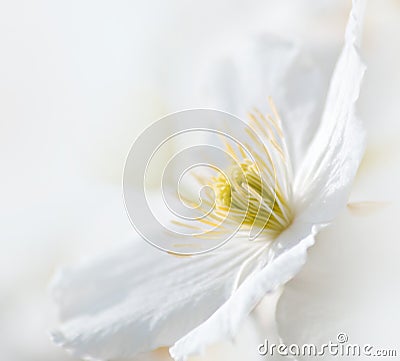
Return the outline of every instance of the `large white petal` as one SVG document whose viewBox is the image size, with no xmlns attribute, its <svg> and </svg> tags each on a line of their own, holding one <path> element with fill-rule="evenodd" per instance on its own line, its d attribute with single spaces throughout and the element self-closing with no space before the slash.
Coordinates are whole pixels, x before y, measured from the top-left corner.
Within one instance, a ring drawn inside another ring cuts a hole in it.
<svg viewBox="0 0 400 361">
<path fill-rule="evenodd" d="M 364 151 L 364 130 L 362 125 L 355 115 L 354 105 L 359 95 L 360 87 L 365 68 L 360 59 L 358 52 L 361 36 L 363 15 L 365 4 L 365 0 L 354 0 L 352 9 L 346 31 L 344 46 L 333 74 L 321 124 L 309 148 L 306 156 L 295 179 L 295 192 L 298 196 L 298 207 L 306 210 L 314 222 L 330 222 L 339 210 L 345 206 L 352 181 L 355 175 Z"/>
<path fill-rule="evenodd" d="M 355 215 L 353 210 L 345 210 L 332 225 L 319 233 L 316 244 L 310 251 L 307 263 L 301 272 L 286 285 L 277 307 L 277 322 L 281 337 L 286 344 L 303 344 L 314 343 L 318 345 L 337 341 L 337 335 L 341 332 L 348 333 L 349 344 L 370 344 L 376 347 L 398 348 L 398 329 L 400 322 L 400 291 L 398 277 L 400 266 L 398 261 L 400 249 L 398 240 L 396 223 L 399 212 L 399 206 L 386 206 L 367 215 Z M 323 359 L 330 360 L 327 354 Z"/>
<path fill-rule="evenodd" d="M 267 293 L 275 290 L 281 285 L 288 281 L 298 272 L 305 262 L 307 250 L 314 242 L 314 235 L 310 231 L 310 226 L 302 224 L 295 224 L 280 235 L 279 240 L 280 244 L 294 243 L 295 245 L 268 262 L 263 268 L 254 271 L 243 283 L 227 302 L 214 313 L 210 318 L 181 339 L 171 348 L 170 352 L 174 359 L 180 361 L 184 361 L 189 356 L 203 353 L 207 346 L 222 340 L 234 337 L 245 318 L 257 305 Z"/>
<path fill-rule="evenodd" d="M 161 252 L 140 239 L 136 239 L 113 250 L 102 256 L 84 262 L 75 268 L 60 270 L 53 283 L 52 292 L 59 309 L 61 324 L 53 334 L 54 341 L 72 352 L 75 356 L 90 359 L 108 360 L 131 357 L 139 353 L 170 345 L 206 319 L 214 312 L 230 297 L 236 277 L 242 263 L 260 249 L 265 247 L 263 243 L 248 243 L 240 239 L 233 239 L 223 247 L 210 254 L 200 255 L 192 257 L 177 257 Z M 256 259 L 243 270 L 243 278 L 256 267 L 258 263 Z"/>
</svg>

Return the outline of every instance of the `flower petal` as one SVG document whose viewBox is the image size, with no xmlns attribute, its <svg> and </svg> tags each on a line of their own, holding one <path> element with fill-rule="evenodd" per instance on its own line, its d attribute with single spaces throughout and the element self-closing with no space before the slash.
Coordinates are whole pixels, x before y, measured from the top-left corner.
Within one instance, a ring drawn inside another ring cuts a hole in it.
<svg viewBox="0 0 400 361">
<path fill-rule="evenodd" d="M 342 332 L 348 335 L 350 344 L 370 344 L 376 347 L 386 347 L 393 348 L 398 346 L 398 326 L 400 322 L 400 289 L 398 285 L 398 275 L 400 271 L 398 256 L 400 249 L 397 236 L 396 219 L 399 212 L 399 206 L 388 206 L 365 216 L 355 216 L 351 210 L 344 211 L 333 224 L 318 234 L 316 245 L 310 250 L 307 263 L 300 273 L 285 286 L 277 308 L 277 320 L 278 330 L 284 343 L 301 345 L 313 343 L 320 345 L 337 341 L 337 335 Z M 327 355 L 322 359 L 331 360 Z"/>
<path fill-rule="evenodd" d="M 303 224 L 294 224 L 280 236 L 280 243 L 285 244 L 288 239 L 296 245 L 267 263 L 264 267 L 253 272 L 243 283 L 224 305 L 219 308 L 210 318 L 178 341 L 170 350 L 171 356 L 178 361 L 186 361 L 188 356 L 195 355 L 203 353 L 207 346 L 227 338 L 232 338 L 246 317 L 251 312 L 267 293 L 274 291 L 278 287 L 288 281 L 298 272 L 305 262 L 307 250 L 314 242 L 314 235 L 309 233 L 311 229 Z"/>
<path fill-rule="evenodd" d="M 233 341 L 229 340 L 225 340 L 209 347 L 203 355 L 196 357 L 190 357 L 190 361 L 219 361 L 223 360 L 238 361 L 265 361 L 264 357 L 259 355 L 257 349 L 261 339 L 262 341 L 265 337 L 265 329 L 260 324 L 258 319 L 255 316 L 246 318 L 245 322 L 242 324 L 238 333 Z M 271 332 L 268 328 L 267 332 Z"/>
<path fill-rule="evenodd" d="M 267 97 L 271 96 L 276 104 L 282 119 L 292 164 L 295 169 L 302 158 L 313 135 L 322 114 L 322 106 L 328 83 L 328 76 L 314 59 L 316 55 L 314 50 L 301 47 L 294 43 L 266 34 L 262 34 L 237 43 L 233 49 L 227 49 L 215 59 L 215 63 L 204 78 L 209 80 L 205 87 L 209 98 L 213 98 L 209 105 L 228 112 L 247 120 L 247 113 L 255 107 L 263 111 L 268 109 Z"/>
<path fill-rule="evenodd" d="M 363 15 L 365 0 L 354 0 L 352 9 L 346 31 L 344 47 L 338 61 L 332 78 L 321 124 L 309 148 L 306 156 L 295 179 L 295 194 L 299 195 L 298 206 L 312 217 L 312 221 L 321 223 L 331 221 L 338 211 L 345 206 L 350 188 L 364 152 L 364 130 L 362 124 L 355 116 L 354 105 L 359 95 L 360 87 L 365 68 L 360 59 L 358 52 L 361 36 Z"/>
<path fill-rule="evenodd" d="M 52 292 L 59 309 L 60 317 L 62 322 L 57 331 L 52 334 L 54 342 L 64 347 L 80 358 L 106 360 L 131 357 L 139 353 L 170 345 L 206 319 L 222 304 L 230 297 L 239 269 L 244 261 L 262 249 L 266 245 L 254 242 L 250 244 L 240 239 L 232 239 L 228 244 L 212 253 L 190 257 L 176 257 L 157 250 L 139 238 L 104 255 L 85 262 L 73 269 L 61 270 L 53 282 Z M 243 271 L 243 277 L 258 265 L 256 260 Z"/>
</svg>

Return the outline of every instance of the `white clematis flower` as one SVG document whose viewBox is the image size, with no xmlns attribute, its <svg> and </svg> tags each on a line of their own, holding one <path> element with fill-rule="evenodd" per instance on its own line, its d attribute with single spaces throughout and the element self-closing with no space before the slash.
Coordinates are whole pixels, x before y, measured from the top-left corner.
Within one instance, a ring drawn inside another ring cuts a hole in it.
<svg viewBox="0 0 400 361">
<path fill-rule="evenodd" d="M 245 217 L 245 225 L 258 226 L 272 242 L 249 242 L 238 236 L 216 251 L 189 258 L 178 258 L 154 249 L 139 239 L 114 250 L 114 252 L 74 268 L 60 271 L 53 283 L 53 294 L 59 309 L 61 324 L 53 334 L 53 341 L 71 351 L 75 356 L 87 359 L 108 360 L 127 358 L 165 346 L 171 346 L 170 353 L 175 360 L 182 361 L 205 350 L 211 344 L 235 336 L 244 320 L 266 294 L 272 292 L 297 274 L 306 261 L 307 249 L 314 244 L 314 235 L 325 225 L 331 222 L 346 204 L 350 188 L 364 151 L 364 130 L 354 113 L 354 105 L 358 97 L 361 82 L 365 68 L 361 62 L 358 53 L 360 43 L 364 1 L 354 0 L 346 33 L 344 46 L 333 74 L 320 123 L 311 141 L 306 132 L 297 132 L 293 112 L 290 121 L 280 119 L 272 103 L 273 117 L 263 119 L 261 113 L 253 118 L 253 124 L 273 145 L 278 177 L 278 185 L 272 207 L 268 184 L 268 159 L 256 158 L 256 164 L 243 162 L 240 171 L 246 174 L 250 187 L 244 189 L 235 169 L 230 169 L 231 185 L 215 178 L 213 185 L 221 206 L 229 206 Z M 249 208 L 241 204 L 242 196 L 249 200 Z M 257 166 L 262 172 L 253 174 L 253 166 Z M 305 118 L 300 126 L 306 130 Z M 304 82 L 304 88 L 313 85 Z"/>
</svg>

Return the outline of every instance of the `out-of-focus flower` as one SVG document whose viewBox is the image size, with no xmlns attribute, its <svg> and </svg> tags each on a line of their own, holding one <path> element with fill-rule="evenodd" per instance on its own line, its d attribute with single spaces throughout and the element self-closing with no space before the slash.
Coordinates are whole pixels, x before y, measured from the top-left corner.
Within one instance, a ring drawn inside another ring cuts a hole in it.
<svg viewBox="0 0 400 361">
<path fill-rule="evenodd" d="M 207 346 L 235 335 L 246 317 L 268 292 L 272 292 L 295 276 L 306 261 L 307 249 L 314 244 L 314 236 L 324 225 L 329 224 L 346 205 L 350 188 L 364 151 L 364 130 L 354 113 L 354 104 L 357 100 L 364 69 L 358 55 L 361 33 L 364 1 L 354 0 L 346 33 L 344 46 L 332 77 L 326 101 L 317 130 L 312 138 L 309 133 L 313 127 L 306 123 L 307 118 L 316 119 L 315 102 L 308 102 L 319 89 L 305 78 L 295 78 L 299 87 L 290 91 L 298 93 L 300 101 L 291 103 L 292 111 L 285 116 L 285 106 L 281 104 L 284 116 L 281 120 L 272 103 L 273 116 L 264 118 L 261 113 L 252 116 L 252 124 L 269 145 L 270 153 L 263 152 L 264 147 L 255 139 L 252 145 L 257 155 L 253 161 L 244 158 L 240 149 L 231 152 L 236 157 L 241 157 L 240 167 L 229 169 L 227 179 L 214 179 L 211 184 L 216 189 L 218 210 L 224 212 L 224 207 L 231 209 L 250 227 L 256 227 L 259 232 L 256 242 L 244 241 L 242 237 L 236 237 L 214 252 L 191 258 L 178 258 L 156 251 L 144 243 L 134 242 L 102 257 L 69 270 L 62 270 L 54 281 L 53 293 L 60 310 L 61 325 L 53 334 L 54 341 L 81 358 L 106 360 L 131 357 L 160 347 L 174 345 L 169 351 L 175 360 L 184 360 L 205 350 Z M 288 63 L 286 69 L 296 70 L 296 57 L 291 57 L 292 63 Z M 287 78 L 299 76 L 299 72 L 287 73 Z M 291 99 L 292 94 L 285 93 L 279 99 Z M 276 187 L 271 188 L 271 182 L 276 175 Z M 239 222 L 233 217 L 231 222 Z"/>
<path fill-rule="evenodd" d="M 331 342 L 336 343 L 339 334 L 346 334 L 348 343 L 343 345 L 372 345 L 374 354 L 377 349 L 398 350 L 397 328 L 400 320 L 400 313 L 397 306 L 400 300 L 400 295 L 397 278 L 398 270 L 398 247 L 394 227 L 399 210 L 398 206 L 388 204 L 371 210 L 370 206 L 364 207 L 360 204 L 350 204 L 348 208 L 342 211 L 332 225 L 318 234 L 316 245 L 310 250 L 307 263 L 300 273 L 284 286 L 276 309 L 276 323 L 282 343 L 299 345 L 312 344 L 319 348 L 324 344 Z M 335 360 L 338 356 L 326 354 L 323 360 Z M 305 355 L 298 355 L 297 360 L 309 360 Z"/>
</svg>

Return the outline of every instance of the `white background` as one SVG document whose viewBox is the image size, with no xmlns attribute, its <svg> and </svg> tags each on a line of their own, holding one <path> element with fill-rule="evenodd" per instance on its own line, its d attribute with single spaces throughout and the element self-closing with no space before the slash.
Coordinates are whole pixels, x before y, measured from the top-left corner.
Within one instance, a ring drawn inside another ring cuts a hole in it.
<svg viewBox="0 0 400 361">
<path fill-rule="evenodd" d="M 131 143 L 144 127 L 169 112 L 192 106 L 189 98 L 179 103 L 180 84 L 191 84 L 190 71 L 179 71 L 181 64 L 194 64 L 199 57 L 205 57 L 218 42 L 231 42 L 244 34 L 260 31 L 269 31 L 284 36 L 301 37 L 317 44 L 332 43 L 332 49 L 339 49 L 349 8 L 349 1 L 206 1 L 199 2 L 163 1 L 9 1 L 0 3 L 0 250 L 0 358 L 4 360 L 23 361 L 69 360 L 69 356 L 51 344 L 46 333 L 53 317 L 47 286 L 55 269 L 119 240 L 133 232 L 123 209 L 121 184 L 123 164 Z M 369 67 L 359 103 L 359 110 L 368 128 L 369 140 L 366 159 L 361 168 L 354 195 L 356 199 L 386 200 L 398 197 L 399 138 L 400 50 L 400 2 L 393 0 L 371 0 L 367 12 L 365 31 L 364 58 Z M 171 103 L 171 93 L 177 94 Z"/>
</svg>

